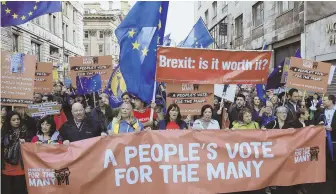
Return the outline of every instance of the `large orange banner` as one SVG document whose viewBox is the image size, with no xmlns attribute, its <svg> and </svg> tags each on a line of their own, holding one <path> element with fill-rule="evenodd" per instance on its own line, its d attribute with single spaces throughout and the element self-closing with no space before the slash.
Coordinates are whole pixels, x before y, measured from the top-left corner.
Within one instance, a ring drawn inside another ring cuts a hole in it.
<svg viewBox="0 0 336 194">
<path fill-rule="evenodd" d="M 157 51 L 157 65 L 156 80 L 159 81 L 171 83 L 182 83 L 205 84 L 225 84 L 229 83 L 236 84 L 265 84 L 267 81 L 269 67 L 271 60 L 272 51 L 244 51 L 222 50 L 197 49 L 193 48 L 183 48 L 163 47 L 159 47 Z"/>
<path fill-rule="evenodd" d="M 300 129 L 257 131 L 215 131 L 211 130 L 198 132 L 193 130 L 173 131 L 158 131 L 123 134 L 105 138 L 99 137 L 71 143 L 68 147 L 61 145 L 38 145 L 30 143 L 24 143 L 21 147 L 29 193 L 40 194 L 48 193 L 57 194 L 72 193 L 91 194 L 95 193 L 106 194 L 113 192 L 115 194 L 138 193 L 155 194 L 173 194 L 178 193 L 189 194 L 200 193 L 209 194 L 234 192 L 261 189 L 269 185 L 286 186 L 307 183 L 325 182 L 325 131 L 323 127 L 307 127 Z"/>
</svg>

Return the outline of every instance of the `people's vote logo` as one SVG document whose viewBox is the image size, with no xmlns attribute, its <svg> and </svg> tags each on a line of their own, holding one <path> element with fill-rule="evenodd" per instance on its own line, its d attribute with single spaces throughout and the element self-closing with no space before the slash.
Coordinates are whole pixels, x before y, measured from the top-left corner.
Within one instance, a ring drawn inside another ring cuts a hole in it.
<svg viewBox="0 0 336 194">
<path fill-rule="evenodd" d="M 314 161 L 318 161 L 319 157 L 319 147 L 317 146 L 313 146 L 315 147 L 311 147 L 299 148 L 295 150 L 294 161 L 294 163 L 310 162 Z"/>
<path fill-rule="evenodd" d="M 63 185 L 61 184 L 69 185 L 70 183 L 69 179 L 70 173 L 70 171 L 68 167 L 60 169 L 59 170 L 55 170 L 55 176 L 57 180 L 58 185 Z"/>
</svg>

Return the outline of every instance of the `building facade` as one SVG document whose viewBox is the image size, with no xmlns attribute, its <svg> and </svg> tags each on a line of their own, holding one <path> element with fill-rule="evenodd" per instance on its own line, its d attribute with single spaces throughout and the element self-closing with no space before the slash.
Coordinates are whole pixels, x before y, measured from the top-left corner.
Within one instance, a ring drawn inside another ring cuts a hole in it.
<svg viewBox="0 0 336 194">
<path fill-rule="evenodd" d="M 115 35 L 115 30 L 121 22 L 124 16 L 124 12 L 128 12 L 127 10 L 113 9 L 113 2 L 109 2 L 109 10 L 103 10 L 100 3 L 97 2 L 93 3 L 84 3 L 84 26 L 83 33 L 85 56 L 97 56 L 112 55 L 114 61 L 114 65 L 118 63 L 119 55 L 119 46 L 118 41 Z M 121 2 L 122 6 L 125 2 Z M 129 4 L 126 1 L 127 6 Z"/>
<path fill-rule="evenodd" d="M 36 55 L 37 61 L 46 62 L 52 62 L 54 66 L 58 71 L 60 80 L 63 80 L 64 73 L 67 72 L 68 66 L 68 61 L 70 56 L 80 56 L 84 55 L 83 34 L 83 19 L 84 7 L 82 3 L 74 1 L 62 1 L 62 12 L 58 12 L 44 15 L 36 18 L 24 24 L 16 26 L 1 28 L 1 50 L 3 50 L 28 54 Z"/>
<path fill-rule="evenodd" d="M 336 46 L 334 38 L 336 32 L 335 17 L 335 3 L 316 2 L 311 4 L 301 1 L 199 1 L 194 4 L 195 16 L 195 21 L 202 17 L 215 41 L 211 48 L 242 50 L 255 50 L 262 49 L 263 45 L 266 44 L 266 49 L 274 51 L 272 56 L 273 60 L 271 66 L 270 71 L 287 57 L 294 56 L 297 49 L 300 49 L 302 58 L 331 62 L 336 65 L 335 61 L 336 56 L 335 52 Z M 314 20 L 310 20 L 306 15 L 312 16 L 323 13 L 324 15 L 318 15 Z M 330 91 L 335 88 L 336 82 L 334 81 Z M 308 14 L 306 9 L 308 6 L 311 10 Z M 329 45 L 320 46 L 321 43 Z M 306 22 L 307 18 L 311 21 Z M 322 35 L 324 37 L 317 37 Z"/>
</svg>

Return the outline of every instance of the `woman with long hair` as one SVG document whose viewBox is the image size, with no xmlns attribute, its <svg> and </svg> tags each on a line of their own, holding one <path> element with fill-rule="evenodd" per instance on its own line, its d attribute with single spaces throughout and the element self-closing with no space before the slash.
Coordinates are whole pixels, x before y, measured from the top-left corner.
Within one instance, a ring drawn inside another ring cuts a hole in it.
<svg viewBox="0 0 336 194">
<path fill-rule="evenodd" d="M 251 101 L 252 107 L 252 120 L 256 121 L 260 121 L 261 120 L 260 113 L 264 110 L 263 108 L 263 104 L 258 96 L 255 96 L 253 99 L 252 103 Z"/>
<path fill-rule="evenodd" d="M 27 139 L 27 129 L 22 123 L 22 119 L 19 113 L 15 112 L 8 112 L 4 125 L 4 129 L 2 132 L 2 151 L 1 149 L 2 155 L 2 168 L 1 181 L 2 187 L 1 189 L 2 193 L 11 194 L 23 194 L 27 193 L 25 175 L 23 167 L 23 163 L 21 155 L 20 143 L 24 143 Z"/>
<path fill-rule="evenodd" d="M 1 130 L 5 122 L 7 114 L 9 110 L 9 108 L 5 106 L 1 106 L 1 117 L 0 128 Z"/>
<path fill-rule="evenodd" d="M 219 124 L 217 120 L 212 119 L 212 117 L 214 110 L 212 106 L 210 105 L 204 105 L 201 109 L 201 118 L 196 120 L 193 125 L 193 129 L 200 130 L 210 130 L 214 129 L 215 130 L 219 130 L 220 128 Z"/>
<path fill-rule="evenodd" d="M 38 128 L 37 136 L 33 137 L 32 142 L 35 143 L 54 144 L 62 143 L 61 138 L 58 131 L 56 131 L 56 125 L 53 116 L 46 116 L 39 121 Z"/>
<path fill-rule="evenodd" d="M 112 122 L 110 123 L 108 127 L 108 131 L 109 135 L 119 134 L 120 133 L 139 132 L 145 129 L 143 125 L 139 120 L 134 117 L 133 113 L 133 109 L 131 104 L 129 103 L 124 103 L 120 106 L 120 110 L 119 113 L 117 117 L 113 118 Z"/>
<path fill-rule="evenodd" d="M 167 115 L 166 113 L 164 120 L 159 121 L 158 125 L 160 130 L 180 130 L 187 129 L 188 127 L 186 122 L 182 120 L 182 116 L 181 115 L 179 106 L 176 104 L 172 104 L 168 107 L 167 111 Z"/>
</svg>

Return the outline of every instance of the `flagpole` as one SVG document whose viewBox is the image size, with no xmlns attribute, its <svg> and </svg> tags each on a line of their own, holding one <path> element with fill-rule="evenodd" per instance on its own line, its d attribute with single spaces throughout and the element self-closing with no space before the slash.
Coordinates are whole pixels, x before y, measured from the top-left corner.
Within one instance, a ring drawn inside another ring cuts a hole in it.
<svg viewBox="0 0 336 194">
<path fill-rule="evenodd" d="M 61 14 L 62 18 L 61 16 L 62 26 L 62 43 L 63 57 L 63 61 L 62 59 L 63 63 L 63 81 L 65 84 L 65 70 L 64 65 L 65 65 L 64 61 L 65 57 L 65 42 L 64 38 L 65 34 L 64 33 L 65 29 L 63 28 L 66 26 L 63 26 L 64 22 L 63 15 L 63 3 L 61 2 L 60 1 L 61 5 L 61 10 L 62 10 Z"/>
</svg>

